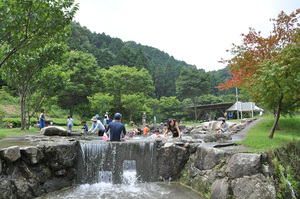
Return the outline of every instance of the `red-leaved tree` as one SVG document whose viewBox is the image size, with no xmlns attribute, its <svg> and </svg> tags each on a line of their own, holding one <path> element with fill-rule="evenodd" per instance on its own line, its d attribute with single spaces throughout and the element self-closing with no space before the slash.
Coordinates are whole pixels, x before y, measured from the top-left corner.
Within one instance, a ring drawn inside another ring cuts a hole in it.
<svg viewBox="0 0 300 199">
<path fill-rule="evenodd" d="M 300 47 L 299 43 L 300 37 L 300 33 L 299 29 L 300 25 L 298 22 L 300 13 L 300 8 L 288 15 L 283 12 L 279 14 L 277 19 L 272 19 L 273 23 L 273 29 L 270 35 L 265 38 L 261 36 L 261 31 L 257 32 L 254 28 L 251 27 L 248 34 L 242 34 L 243 38 L 243 45 L 234 45 L 231 52 L 234 56 L 232 59 L 223 61 L 227 62 L 231 72 L 232 78 L 225 83 L 220 84 L 219 90 L 228 89 L 232 87 L 238 87 L 248 91 L 253 100 L 262 104 L 267 108 L 274 111 L 274 123 L 269 138 L 272 139 L 281 113 L 289 113 L 299 108 L 299 104 L 300 96 L 299 92 L 300 78 Z"/>
</svg>

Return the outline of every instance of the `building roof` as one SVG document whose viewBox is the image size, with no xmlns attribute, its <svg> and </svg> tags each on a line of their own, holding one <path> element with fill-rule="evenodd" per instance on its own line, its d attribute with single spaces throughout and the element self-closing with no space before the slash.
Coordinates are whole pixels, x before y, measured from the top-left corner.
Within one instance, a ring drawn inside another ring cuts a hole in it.
<svg viewBox="0 0 300 199">
<path fill-rule="evenodd" d="M 221 103 L 213 104 L 197 105 L 196 106 L 197 109 L 207 110 L 214 109 L 218 109 L 223 108 L 227 109 L 228 108 L 234 104 L 234 102 L 229 102 L 225 103 Z M 189 109 L 194 109 L 194 106 L 189 106 L 191 107 L 186 107 Z"/>
<path fill-rule="evenodd" d="M 227 111 L 237 111 L 237 109 L 240 111 L 254 111 L 259 112 L 264 110 L 262 109 L 257 106 L 256 106 L 254 102 L 240 102 L 235 102 L 232 106 L 227 109 Z M 237 104 L 237 103 L 238 103 L 238 107 Z"/>
</svg>

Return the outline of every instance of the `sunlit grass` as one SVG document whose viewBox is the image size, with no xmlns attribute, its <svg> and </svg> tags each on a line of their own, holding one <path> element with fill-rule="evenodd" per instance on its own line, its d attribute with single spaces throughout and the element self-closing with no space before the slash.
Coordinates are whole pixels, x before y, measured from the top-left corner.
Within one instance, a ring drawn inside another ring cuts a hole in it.
<svg viewBox="0 0 300 199">
<path fill-rule="evenodd" d="M 23 134 L 34 133 L 39 133 L 39 128 L 35 128 L 31 127 L 29 130 L 23 131 L 19 129 L 21 128 L 15 128 L 11 129 L 5 128 L 0 128 L 0 139 L 4 138 L 8 136 L 14 136 Z"/>
<path fill-rule="evenodd" d="M 274 148 L 283 146 L 287 143 L 295 141 L 300 141 L 300 124 L 299 126 L 300 117 L 299 115 L 292 118 L 288 117 L 283 117 L 281 116 L 278 124 L 279 130 L 276 130 L 274 134 L 273 139 L 269 139 L 268 137 L 274 121 L 274 117 L 270 115 L 261 121 L 250 130 L 248 132 L 245 140 L 237 143 L 252 148 L 251 151 L 260 152 L 268 150 Z"/>
</svg>

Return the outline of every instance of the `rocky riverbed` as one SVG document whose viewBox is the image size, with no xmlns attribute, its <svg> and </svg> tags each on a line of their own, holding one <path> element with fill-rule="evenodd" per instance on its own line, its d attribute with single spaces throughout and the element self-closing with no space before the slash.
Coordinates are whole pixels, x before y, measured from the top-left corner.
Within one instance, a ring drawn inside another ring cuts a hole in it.
<svg viewBox="0 0 300 199">
<path fill-rule="evenodd" d="M 180 182 L 212 198 L 226 198 L 230 197 L 241 198 L 276 198 L 276 188 L 274 166 L 269 156 L 264 153 L 260 154 L 244 153 L 212 147 L 219 145 L 231 143 L 232 136 L 237 134 L 253 121 L 246 121 L 242 123 L 229 124 L 229 132 L 222 134 L 215 132 L 219 123 L 210 123 L 195 127 L 186 126 L 184 135 L 182 139 L 135 139 L 112 143 L 97 138 L 83 141 L 90 151 L 84 152 L 84 157 L 93 160 L 90 164 L 95 164 L 96 158 L 100 162 L 107 161 L 111 168 L 122 168 L 113 164 L 122 164 L 110 157 L 129 159 L 136 161 L 136 165 L 145 164 L 144 167 L 151 167 L 151 176 L 144 176 L 154 181 L 170 180 Z M 31 198 L 68 187 L 79 183 L 77 179 L 79 173 L 83 173 L 78 170 L 79 157 L 82 157 L 83 150 L 78 131 L 76 136 L 64 129 L 52 127 L 44 130 L 40 135 L 29 135 L 24 138 L 32 146 L 19 146 L 1 147 L 0 152 L 0 198 Z M 95 158 L 99 152 L 106 155 Z M 143 172 L 138 169 L 143 167 L 137 166 L 137 172 Z M 118 154 L 123 151 L 127 151 L 124 155 Z M 102 169 L 106 166 L 102 166 L 97 169 Z M 146 159 L 145 154 L 149 154 Z"/>
</svg>

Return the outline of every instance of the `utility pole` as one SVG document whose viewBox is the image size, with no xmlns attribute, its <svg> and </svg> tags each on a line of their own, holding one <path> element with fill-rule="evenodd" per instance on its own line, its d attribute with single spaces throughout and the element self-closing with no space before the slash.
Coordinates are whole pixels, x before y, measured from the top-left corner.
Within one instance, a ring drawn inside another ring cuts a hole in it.
<svg viewBox="0 0 300 199">
<path fill-rule="evenodd" d="M 238 100 L 238 89 L 236 86 L 236 104 L 237 108 L 236 106 L 237 112 L 237 119 L 239 119 L 239 113 Z"/>
</svg>

